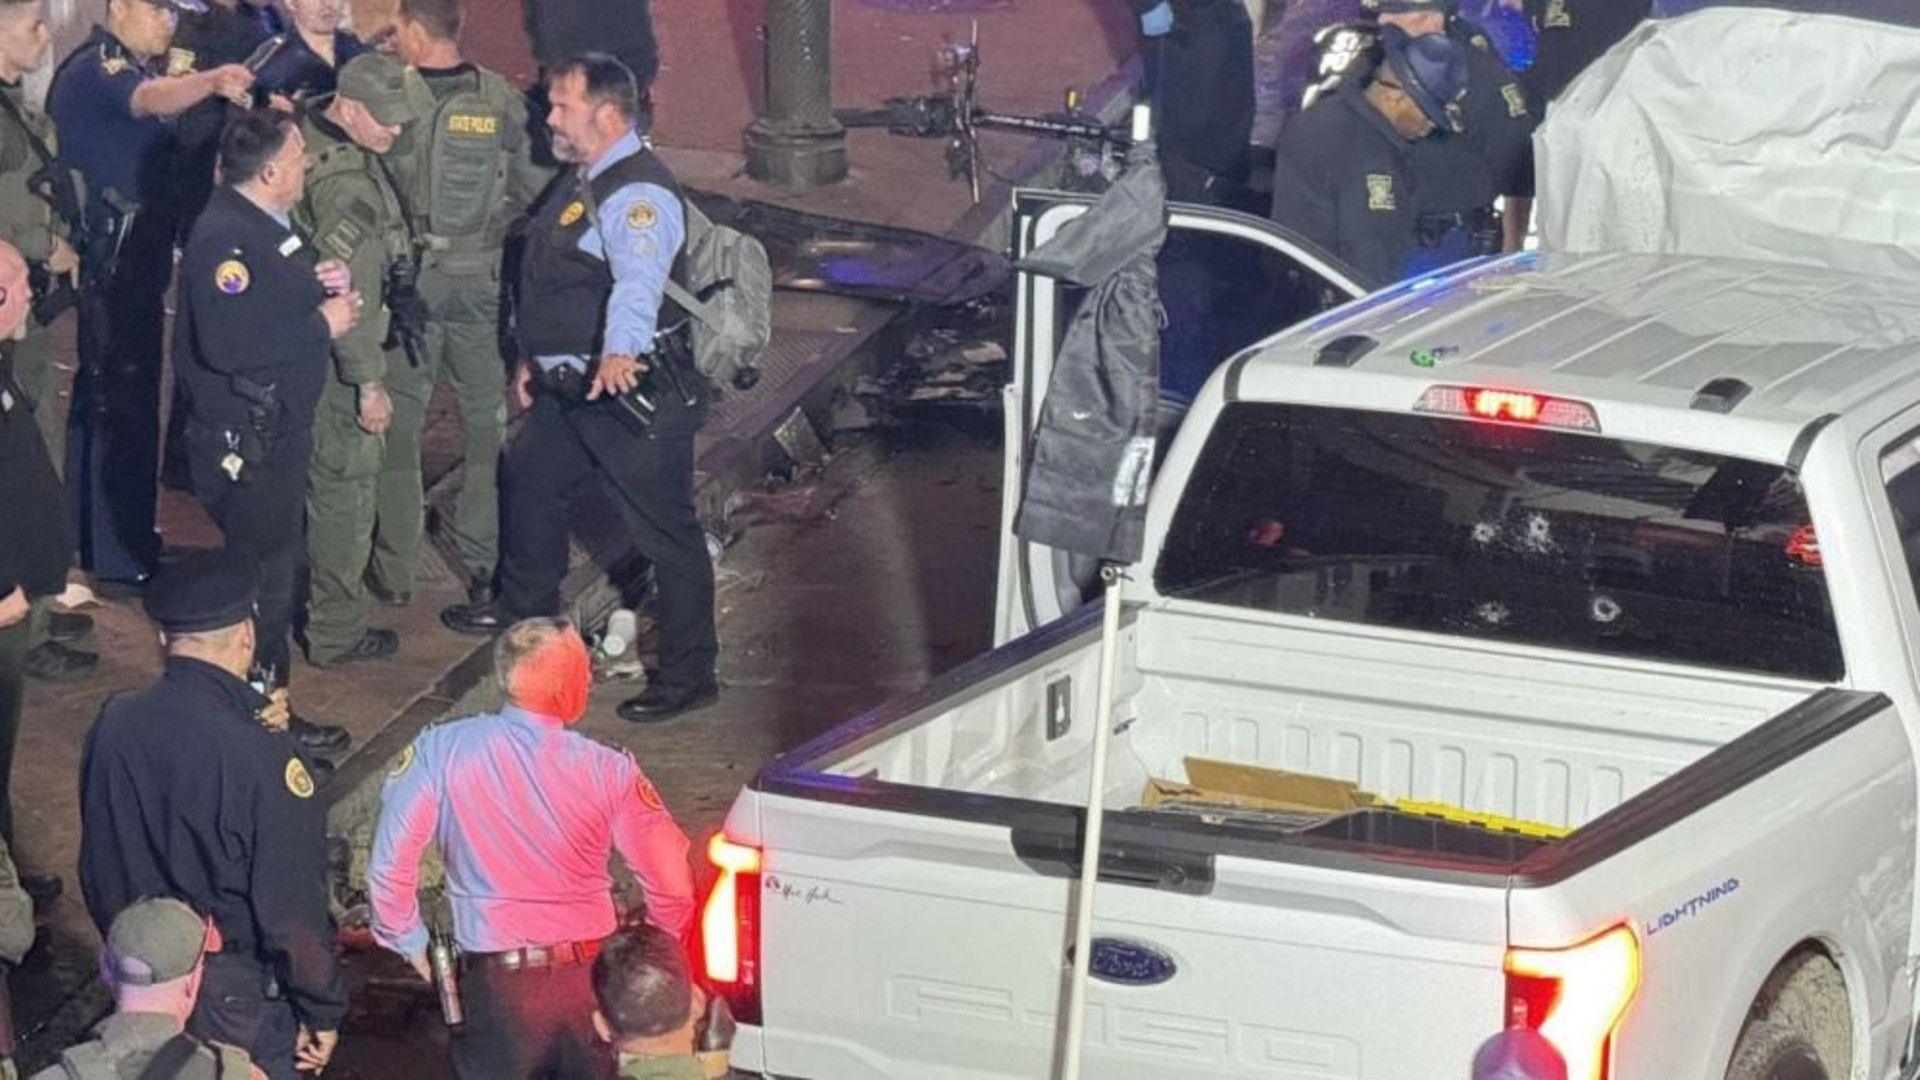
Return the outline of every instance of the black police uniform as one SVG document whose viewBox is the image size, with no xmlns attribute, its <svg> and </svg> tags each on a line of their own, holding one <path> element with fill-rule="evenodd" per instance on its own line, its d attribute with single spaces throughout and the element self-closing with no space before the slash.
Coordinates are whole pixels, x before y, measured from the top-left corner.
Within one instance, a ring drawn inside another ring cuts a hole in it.
<svg viewBox="0 0 1920 1080">
<path fill-rule="evenodd" d="M 336 32 L 334 36 L 335 64 L 330 64 L 312 49 L 296 28 L 284 31 L 284 45 L 256 74 L 254 93 L 257 101 L 264 103 L 274 94 L 282 95 L 295 102 L 309 101 L 333 93 L 337 82 L 337 68 L 366 50 L 357 37 L 345 32 Z"/>
<path fill-rule="evenodd" d="M 168 53 L 167 70 L 172 75 L 207 71 L 228 64 L 245 62 L 270 35 L 257 12 L 243 0 L 231 9 L 213 2 L 204 13 L 182 13 Z M 211 194 L 219 137 L 232 105 L 217 97 L 195 105 L 175 120 L 177 180 L 176 189 L 181 208 L 180 234 L 182 241 Z"/>
<path fill-rule="evenodd" d="M 1277 140 L 1272 218 L 1342 259 L 1374 288 L 1406 278 L 1422 255 L 1419 237 L 1419 187 L 1426 178 L 1415 170 L 1413 146 L 1368 100 L 1358 82 L 1347 82 L 1290 120 Z"/>
<path fill-rule="evenodd" d="M 311 246 L 291 225 L 281 223 L 229 186 L 213 193 L 190 238 L 181 261 L 174 343 L 177 375 L 187 401 L 187 454 L 194 493 L 224 531 L 228 546 L 258 560 L 260 575 L 257 663 L 284 684 L 287 675 L 297 572 L 304 547 L 304 509 L 315 409 L 328 372 L 331 336 L 319 307 L 326 296 L 314 273 L 317 259 Z"/>
<path fill-rule="evenodd" d="M 1148 93 L 1156 108 L 1156 139 L 1170 199 L 1182 202 L 1219 205 L 1229 185 L 1244 179 L 1255 110 L 1253 32 L 1243 0 L 1173 0 L 1174 30 L 1159 38 L 1142 38 L 1142 56 L 1146 71 Z M 1154 8 L 1160 0 L 1131 0 L 1137 14 Z"/>
<path fill-rule="evenodd" d="M 147 895 L 178 895 L 211 914 L 225 942 L 221 952 L 209 957 L 189 1033 L 240 1047 L 274 1080 L 293 1080 L 296 1030 L 336 1031 L 347 1007 L 328 902 L 324 807 L 316 795 L 307 763 L 283 736 L 263 728 L 255 718 L 267 700 L 240 678 L 200 660 L 172 656 L 154 686 L 112 699 L 104 706 L 87 740 L 82 763 L 80 876 L 87 908 L 103 935 L 118 912 Z"/>
<path fill-rule="evenodd" d="M 567 566 L 567 499 L 580 484 L 601 475 L 616 490 L 634 542 L 655 566 L 661 628 L 658 670 L 648 684 L 663 693 L 688 695 L 712 687 L 717 650 L 712 563 L 692 501 L 694 438 L 704 419 L 711 390 L 704 378 L 669 352 L 656 352 L 643 388 L 658 410 L 644 435 L 620 415 L 621 404 L 606 398 L 591 402 L 549 385 L 536 384 L 536 402 L 506 451 L 502 473 L 501 605 L 512 618 L 556 614 L 560 609 L 560 585 Z M 629 184 L 650 182 L 681 198 L 677 180 L 650 150 L 644 149 L 609 166 L 582 193 L 570 175 L 552 183 L 528 228 L 519 281 L 519 341 L 526 356 L 598 356 L 603 317 L 615 280 L 607 263 L 583 253 L 577 246 L 595 218 L 577 209 L 585 198 L 600 204 Z M 658 325 L 674 323 L 681 309 L 665 300 Z M 671 382 L 665 368 L 675 364 Z"/>
<path fill-rule="evenodd" d="M 156 566 L 161 543 L 154 529 L 163 353 L 164 295 L 170 279 L 175 229 L 171 141 L 166 120 L 132 113 L 132 96 L 139 85 L 156 74 L 104 28 L 96 27 L 90 37 L 60 65 L 49 90 L 48 111 L 58 131 L 60 157 L 83 177 L 87 190 L 84 279 L 95 284 L 83 299 L 78 338 L 80 362 L 68 424 L 66 473 L 82 564 L 106 581 L 138 581 Z M 104 195 L 109 191 L 139 207 L 114 258 L 123 216 Z"/>
<path fill-rule="evenodd" d="M 1650 13 L 1651 0 L 1526 0 L 1525 8 L 1537 34 L 1537 48 L 1533 64 L 1522 78 L 1535 107 L 1541 109 L 1561 94 L 1572 79 L 1624 37 Z"/>
<path fill-rule="evenodd" d="M 6 511 L 0 514 L 0 599 L 20 588 L 29 600 L 52 596 L 63 589 L 74 546 L 61 487 L 26 395 L 13 377 L 12 362 L 0 345 L 0 504 Z M 10 795 L 10 772 L 24 697 L 24 663 L 29 640 L 29 620 L 0 629 L 0 837 L 11 849 L 13 837 Z"/>
<path fill-rule="evenodd" d="M 1413 148 L 1414 166 L 1421 179 L 1418 205 L 1425 257 L 1411 272 L 1422 272 L 1468 258 L 1499 252 L 1504 238 L 1493 206 L 1500 195 L 1530 199 L 1535 193 L 1531 139 L 1537 120 L 1520 80 L 1494 50 L 1488 36 L 1469 22 L 1450 16 L 1447 35 L 1462 46 L 1469 63 L 1469 86 L 1462 104 L 1465 133 L 1436 132 Z"/>
</svg>

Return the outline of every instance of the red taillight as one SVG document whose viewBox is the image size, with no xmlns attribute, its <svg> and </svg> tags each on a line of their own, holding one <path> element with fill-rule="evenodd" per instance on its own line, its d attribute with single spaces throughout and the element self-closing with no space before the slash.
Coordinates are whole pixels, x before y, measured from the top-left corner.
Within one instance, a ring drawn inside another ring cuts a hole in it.
<svg viewBox="0 0 1920 1080">
<path fill-rule="evenodd" d="M 1810 568 L 1821 568 L 1823 563 L 1819 541 L 1813 525 L 1809 524 L 1800 527 L 1791 534 L 1785 549 L 1785 554 L 1794 561 Z"/>
<path fill-rule="evenodd" d="M 1601 429 L 1592 405 L 1585 402 L 1520 391 L 1480 387 L 1437 385 L 1428 387 L 1414 407 L 1415 411 L 1483 420 L 1596 432 Z"/>
<path fill-rule="evenodd" d="M 700 911 L 699 933 L 702 974 L 709 988 L 726 1000 L 737 1022 L 757 1025 L 760 1020 L 758 965 L 761 852 L 756 848 L 731 842 L 723 833 L 714 835 L 708 846 L 708 860 L 719 872 Z"/>
<path fill-rule="evenodd" d="M 1578 945 L 1561 949 L 1509 948 L 1505 960 L 1508 1025 L 1535 1029 L 1557 1049 L 1566 1062 L 1568 1080 L 1609 1080 L 1612 1038 L 1636 992 L 1640 974 L 1640 945 L 1631 928 L 1624 923 Z"/>
</svg>

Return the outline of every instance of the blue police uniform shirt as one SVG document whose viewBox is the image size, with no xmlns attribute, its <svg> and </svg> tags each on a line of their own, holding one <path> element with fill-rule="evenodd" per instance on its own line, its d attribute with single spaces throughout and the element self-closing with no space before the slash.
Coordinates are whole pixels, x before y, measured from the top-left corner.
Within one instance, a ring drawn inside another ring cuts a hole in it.
<svg viewBox="0 0 1920 1080">
<path fill-rule="evenodd" d="M 678 196 L 657 184 L 633 182 L 615 191 L 597 210 L 597 227 L 584 231 L 577 248 L 584 253 L 609 264 L 615 281 L 607 308 L 602 350 L 609 355 L 650 355 L 654 350 L 654 337 L 668 279 L 686 234 L 684 212 Z M 588 183 L 617 163 L 640 152 L 644 144 L 636 131 L 629 131 L 583 175 Z M 589 358 L 573 356 L 543 356 L 535 359 L 544 368 L 570 366 L 585 369 Z"/>
<path fill-rule="evenodd" d="M 105 205 L 99 193 L 112 187 L 125 199 L 139 201 L 147 211 L 160 211 L 167 206 L 169 123 L 159 116 L 135 116 L 131 103 L 136 88 L 157 74 L 103 27 L 96 26 L 87 40 L 61 65 L 51 85 L 47 110 L 57 129 L 60 157 L 85 178 L 91 218 L 103 221 Z"/>
</svg>

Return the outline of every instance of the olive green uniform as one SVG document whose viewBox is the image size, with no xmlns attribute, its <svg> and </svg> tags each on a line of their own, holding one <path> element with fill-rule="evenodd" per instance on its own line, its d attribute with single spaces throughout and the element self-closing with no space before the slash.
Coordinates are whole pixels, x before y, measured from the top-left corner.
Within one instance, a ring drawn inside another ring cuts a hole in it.
<svg viewBox="0 0 1920 1080">
<path fill-rule="evenodd" d="M 399 200 L 378 156 L 360 147 L 322 116 L 310 115 L 301 124 L 311 163 L 304 197 L 295 211 L 296 220 L 312 237 L 321 257 L 345 261 L 366 304 L 355 327 L 332 344 L 333 370 L 317 405 L 306 511 L 310 584 L 306 634 L 309 657 L 325 664 L 353 647 L 367 631 L 369 600 L 365 582 L 376 524 L 376 497 L 387 438 L 366 432 L 358 423 L 359 387 L 388 382 L 409 363 L 402 350 L 385 348 L 391 319 L 383 289 L 389 265 L 411 256 L 411 246 Z"/>
<path fill-rule="evenodd" d="M 694 1055 L 678 1055 L 649 1057 L 621 1052 L 618 1056 L 618 1067 L 617 1076 L 623 1080 L 706 1080 L 707 1075 Z"/>
<path fill-rule="evenodd" d="M 67 234 L 66 224 L 57 220 L 48 202 L 31 191 L 28 180 L 48 163 L 37 152 L 33 139 L 20 129 L 23 120 L 45 148 L 57 150 L 53 125 L 46 115 L 25 99 L 21 85 L 0 82 L 0 91 L 14 107 L 13 112 L 0 107 L 0 238 L 15 246 L 30 265 L 44 263 L 52 254 L 56 238 Z M 51 348 L 48 328 L 30 326 L 27 336 L 12 346 L 16 379 L 35 404 L 37 420 L 57 469 L 64 464 L 64 419 L 52 405 Z"/>
<path fill-rule="evenodd" d="M 419 287 L 429 315 L 420 367 L 396 371 L 389 383 L 395 413 L 379 485 L 377 530 L 370 578 L 388 595 L 407 595 L 420 552 L 425 522 L 420 436 L 433 386 L 444 377 L 454 389 L 464 432 L 462 479 L 451 531 L 458 558 L 472 581 L 490 581 L 498 559 L 498 461 L 507 422 L 505 388 L 509 367 L 500 347 L 501 256 L 509 223 L 533 201 L 551 175 L 532 161 L 526 100 L 498 74 L 469 65 L 448 70 L 422 72 L 437 104 L 433 117 L 409 133 L 408 158 L 397 167 L 407 210 L 425 247 Z"/>
<path fill-rule="evenodd" d="M 172 1016 L 152 1013 L 118 1013 L 107 1018 L 94 1029 L 94 1038 L 64 1051 L 61 1061 L 35 1074 L 32 1080 L 119 1080 L 140 1075 L 160 1049 L 181 1032 L 180 1022 Z M 252 1063 L 244 1051 L 222 1044 L 210 1043 L 199 1046 L 183 1066 L 171 1074 L 172 1080 L 247 1080 L 252 1074 Z"/>
</svg>

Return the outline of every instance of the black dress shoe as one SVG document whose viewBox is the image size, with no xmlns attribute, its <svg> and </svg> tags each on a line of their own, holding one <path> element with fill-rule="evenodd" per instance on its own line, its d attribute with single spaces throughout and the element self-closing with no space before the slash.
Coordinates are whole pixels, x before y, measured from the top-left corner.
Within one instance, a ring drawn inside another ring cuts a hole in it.
<svg viewBox="0 0 1920 1080">
<path fill-rule="evenodd" d="M 289 718 L 288 734 L 303 748 L 316 753 L 334 752 L 347 749 L 352 741 L 350 734 L 343 727 L 315 724 L 295 714 Z"/>
<path fill-rule="evenodd" d="M 99 654 L 73 648 L 58 641 L 49 640 L 30 650 L 23 664 L 27 676 L 47 681 L 63 681 L 84 677 L 98 665 Z"/>
<path fill-rule="evenodd" d="M 345 651 L 324 661 L 309 657 L 315 667 L 330 668 L 342 665 L 381 659 L 392 656 L 397 652 L 400 637 L 396 631 L 389 629 L 369 629 L 363 633 L 362 637 Z"/>
<path fill-rule="evenodd" d="M 644 723 L 658 722 L 703 707 L 716 701 L 719 695 L 718 682 L 708 682 L 692 688 L 680 688 L 658 684 L 650 684 L 637 696 L 621 703 L 616 710 L 618 717 L 631 722 Z"/>
<path fill-rule="evenodd" d="M 456 604 L 442 610 L 440 617 L 446 627 L 459 633 L 480 636 L 492 635 L 499 632 L 515 621 L 497 602 L 490 601 L 482 603 Z"/>
<path fill-rule="evenodd" d="M 28 894 L 35 912 L 40 913 L 58 900 L 63 893 L 63 882 L 58 876 L 48 875 L 20 874 L 19 881 L 21 888 Z"/>
<path fill-rule="evenodd" d="M 53 611 L 47 612 L 47 636 L 49 640 L 65 643 L 72 643 L 87 637 L 94 630 L 94 621 L 90 616 L 80 613 Z"/>
</svg>

